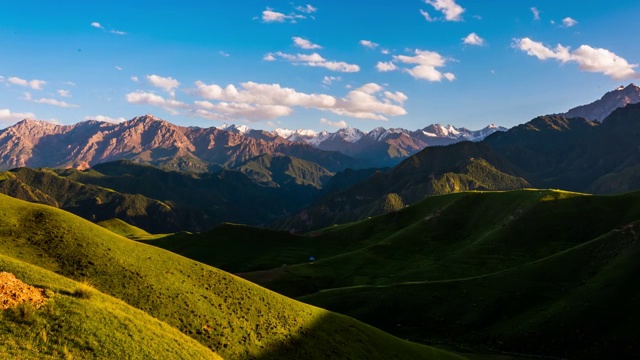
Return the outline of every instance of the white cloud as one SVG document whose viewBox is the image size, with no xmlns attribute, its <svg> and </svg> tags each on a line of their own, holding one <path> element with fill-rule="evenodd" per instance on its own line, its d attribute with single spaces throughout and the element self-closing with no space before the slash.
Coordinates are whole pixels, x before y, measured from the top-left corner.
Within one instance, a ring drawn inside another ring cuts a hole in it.
<svg viewBox="0 0 640 360">
<path fill-rule="evenodd" d="M 126 119 L 122 117 L 116 118 L 101 115 L 98 115 L 94 116 L 84 116 L 83 121 L 91 120 L 95 120 L 103 122 L 114 123 L 120 123 L 126 121 Z"/>
<path fill-rule="evenodd" d="M 107 31 L 107 29 L 100 23 L 98 22 L 93 22 L 89 25 L 92 27 L 103 30 L 103 31 Z M 124 32 L 119 30 L 111 29 L 107 32 L 118 35 L 126 35 L 126 32 Z"/>
<path fill-rule="evenodd" d="M 66 84 L 70 86 L 76 86 L 76 83 L 69 81 L 64 84 Z"/>
<path fill-rule="evenodd" d="M 426 21 L 431 22 L 435 21 L 428 12 L 422 9 L 420 9 L 420 14 L 424 17 Z"/>
<path fill-rule="evenodd" d="M 459 5 L 453 0 L 425 0 L 425 3 L 432 6 L 434 9 L 443 13 L 447 21 L 462 21 L 461 15 L 466 10 Z M 426 12 L 420 11 L 427 18 Z"/>
<path fill-rule="evenodd" d="M 385 91 L 384 94 L 385 97 L 390 100 L 402 105 L 409 98 L 403 93 L 398 91 L 394 92 Z"/>
<path fill-rule="evenodd" d="M 37 103 L 50 105 L 65 108 L 78 108 L 79 106 L 74 104 L 70 104 L 66 102 L 48 98 L 39 98 L 41 99 L 33 100 L 33 102 Z"/>
<path fill-rule="evenodd" d="M 119 66 L 115 66 L 115 69 L 119 71 L 123 70 L 121 69 L 123 68 Z"/>
<path fill-rule="evenodd" d="M 382 49 L 381 52 L 382 54 L 386 55 L 390 54 L 390 51 L 387 49 Z"/>
<path fill-rule="evenodd" d="M 386 116 L 397 116 L 406 114 L 406 110 L 401 106 L 384 100 L 377 96 L 383 87 L 374 83 L 370 83 L 351 91 L 344 97 L 340 98 L 325 94 L 310 94 L 299 92 L 291 88 L 282 87 L 278 84 L 263 84 L 251 82 L 241 83 L 239 89 L 232 85 L 228 85 L 224 88 L 216 84 L 208 85 L 200 81 L 196 81 L 194 93 L 202 98 L 224 102 L 248 104 L 253 105 L 263 105 L 282 106 L 290 108 L 299 107 L 329 111 L 339 115 L 365 119 L 386 120 Z M 274 110 L 284 113 L 284 109 L 276 108 L 268 115 L 272 115 Z"/>
<path fill-rule="evenodd" d="M 306 19 L 306 16 L 294 13 L 287 15 L 273 10 L 268 8 L 262 12 L 261 18 L 263 22 L 268 23 L 283 23 L 287 21 L 291 23 L 295 23 L 299 19 Z"/>
<path fill-rule="evenodd" d="M 230 55 L 230 54 L 224 51 L 220 51 L 217 53 L 221 56 L 225 57 L 229 57 Z"/>
<path fill-rule="evenodd" d="M 579 65 L 579 69 L 588 72 L 594 72 L 601 73 L 610 77 L 615 80 L 620 80 L 634 78 L 638 78 L 640 75 L 633 70 L 639 65 L 635 64 L 629 64 L 625 59 L 606 49 L 600 48 L 596 48 L 586 45 L 582 45 L 575 50 L 571 51 L 569 47 L 558 44 L 555 49 L 550 48 L 539 42 L 534 41 L 530 38 L 514 39 L 514 47 L 526 52 L 529 56 L 534 56 L 541 60 L 555 59 L 563 63 L 575 62 Z"/>
<path fill-rule="evenodd" d="M 576 25 L 577 23 L 578 25 L 578 21 L 575 20 L 570 17 L 567 17 L 563 19 L 562 22 L 565 27 L 571 27 Z"/>
<path fill-rule="evenodd" d="M 268 119 L 273 119 L 278 117 L 287 116 L 293 113 L 293 109 L 289 107 L 280 105 L 258 105 L 243 103 L 238 103 L 220 102 L 215 104 L 208 101 L 197 101 L 194 103 L 195 107 L 192 112 L 197 115 L 208 119 L 219 120 L 233 118 L 242 118 L 251 121 L 258 121 Z"/>
<path fill-rule="evenodd" d="M 139 82 L 139 78 L 136 76 L 131 76 L 130 79 L 134 82 Z"/>
<path fill-rule="evenodd" d="M 62 89 L 58 89 L 57 92 L 59 96 L 64 97 L 69 97 L 71 96 L 69 91 L 67 90 Z"/>
<path fill-rule="evenodd" d="M 324 76 L 323 80 L 322 81 L 323 84 L 328 85 L 332 84 L 332 83 L 337 81 L 341 81 L 343 79 L 339 76 L 336 77 L 332 76 Z"/>
<path fill-rule="evenodd" d="M 185 103 L 174 99 L 166 99 L 163 97 L 152 93 L 140 91 L 126 94 L 126 98 L 127 102 L 135 104 L 144 105 L 148 105 L 160 107 L 172 114 L 177 114 L 177 109 L 184 109 L 188 107 Z"/>
<path fill-rule="evenodd" d="M 379 46 L 380 45 L 376 43 L 368 40 L 362 40 L 359 42 L 362 46 L 373 49 Z"/>
<path fill-rule="evenodd" d="M 269 58 L 279 57 L 284 60 L 288 61 L 295 65 L 300 65 L 314 67 L 321 67 L 338 72 L 346 72 L 348 73 L 360 71 L 360 67 L 354 64 L 350 64 L 345 62 L 329 61 L 325 59 L 317 53 L 309 54 L 288 54 L 280 52 L 266 54 L 263 59 L 270 61 Z"/>
<path fill-rule="evenodd" d="M 479 36 L 474 32 L 469 34 L 469 35 L 462 39 L 464 44 L 471 45 L 480 46 L 484 45 L 485 41 L 484 39 Z"/>
<path fill-rule="evenodd" d="M 417 79 L 421 79 L 433 82 L 440 82 L 443 78 L 451 81 L 455 80 L 455 75 L 451 73 L 443 73 L 436 68 L 439 68 L 445 66 L 447 59 L 436 52 L 425 50 L 416 49 L 414 52 L 415 56 L 398 55 L 393 57 L 395 61 L 398 61 L 407 64 L 414 64 L 417 66 L 403 70 L 408 73 L 413 77 Z"/>
<path fill-rule="evenodd" d="M 292 37 L 295 46 L 300 47 L 300 48 L 309 50 L 314 49 L 320 49 L 323 47 L 308 40 L 300 37 Z"/>
<path fill-rule="evenodd" d="M 331 121 L 327 119 L 323 118 L 321 118 L 320 121 L 320 123 L 325 124 L 332 127 L 340 128 L 344 128 L 348 127 L 348 125 L 345 120 L 337 121 Z"/>
<path fill-rule="evenodd" d="M 309 14 L 313 13 L 317 11 L 317 8 L 309 4 L 306 4 L 306 6 L 297 6 L 295 9 L 300 12 Z"/>
<path fill-rule="evenodd" d="M 46 81 L 40 80 L 27 80 L 16 77 L 9 77 L 6 81 L 12 84 L 30 88 L 34 90 L 42 90 L 42 88 L 46 83 Z"/>
<path fill-rule="evenodd" d="M 274 61 L 277 59 L 272 55 L 274 54 L 268 53 L 270 54 L 266 54 L 263 58 L 263 60 L 268 61 Z"/>
<path fill-rule="evenodd" d="M 540 20 L 540 11 L 535 7 L 531 7 L 530 9 L 533 14 L 533 20 Z"/>
<path fill-rule="evenodd" d="M 376 65 L 376 69 L 380 72 L 386 72 L 393 71 L 397 69 L 397 66 L 392 62 L 381 62 L 379 61 Z"/>
<path fill-rule="evenodd" d="M 28 112 L 20 113 L 12 112 L 8 109 L 0 109 L 0 122 L 16 122 L 25 119 L 31 119 L 35 118 L 35 114 Z"/>
<path fill-rule="evenodd" d="M 173 98 L 175 95 L 175 89 L 181 84 L 177 80 L 170 77 L 164 77 L 156 75 L 147 75 L 147 79 L 151 85 L 162 89 L 169 93 Z"/>
</svg>

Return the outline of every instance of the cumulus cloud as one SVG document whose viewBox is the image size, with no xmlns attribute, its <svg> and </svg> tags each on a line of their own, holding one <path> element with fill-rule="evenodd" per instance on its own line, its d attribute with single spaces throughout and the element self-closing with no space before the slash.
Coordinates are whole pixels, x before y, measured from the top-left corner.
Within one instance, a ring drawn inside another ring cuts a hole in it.
<svg viewBox="0 0 640 360">
<path fill-rule="evenodd" d="M 126 119 L 122 117 L 114 118 L 106 116 L 101 115 L 98 115 L 94 116 L 84 116 L 83 121 L 91 120 L 95 120 L 103 122 L 114 123 L 120 123 L 126 121 Z"/>
<path fill-rule="evenodd" d="M 300 48 L 309 50 L 314 49 L 320 49 L 323 47 L 308 40 L 300 37 L 292 37 L 295 46 L 300 47 Z"/>
<path fill-rule="evenodd" d="M 562 22 L 565 27 L 572 27 L 579 23 L 575 20 L 570 17 L 567 17 L 563 19 Z"/>
<path fill-rule="evenodd" d="M 26 80 L 21 78 L 15 77 L 9 77 L 7 80 L 8 83 L 21 86 L 30 88 L 34 90 L 42 90 L 43 87 L 46 83 L 46 81 L 40 80 Z"/>
<path fill-rule="evenodd" d="M 399 104 L 403 104 L 408 98 L 405 94 L 399 91 L 394 92 L 386 91 L 385 90 L 384 95 L 387 99 L 395 102 Z"/>
<path fill-rule="evenodd" d="M 635 64 L 629 64 L 627 60 L 606 49 L 600 48 L 596 48 L 586 45 L 582 45 L 571 52 L 570 47 L 559 44 L 554 48 L 548 47 L 541 43 L 528 38 L 515 39 L 513 45 L 516 48 L 526 52 L 530 56 L 534 56 L 541 60 L 555 59 L 563 63 L 576 62 L 582 71 L 601 73 L 610 77 L 615 80 L 620 80 L 634 78 L 638 78 L 638 74 L 634 69 L 639 65 Z"/>
<path fill-rule="evenodd" d="M 340 128 L 344 128 L 348 127 L 348 125 L 345 120 L 337 121 L 331 121 L 327 119 L 323 118 L 321 118 L 320 121 L 320 123 L 325 124 L 332 127 Z"/>
<path fill-rule="evenodd" d="M 159 95 L 147 92 L 138 91 L 132 93 L 126 94 L 126 98 L 127 102 L 134 104 L 156 106 L 162 108 L 172 114 L 178 114 L 177 109 L 184 109 L 188 108 L 187 104 L 177 100 L 173 99 L 166 99 Z"/>
<path fill-rule="evenodd" d="M 155 75 L 149 75 L 146 77 L 148 81 L 151 85 L 162 89 L 169 93 L 173 98 L 175 95 L 175 89 L 181 84 L 177 80 L 170 77 L 164 77 L 160 76 L 153 74 Z"/>
<path fill-rule="evenodd" d="M 195 115 L 214 120 L 220 120 L 232 118 L 242 118 L 251 121 L 257 121 L 285 116 L 289 115 L 293 113 L 293 109 L 287 106 L 275 105 L 258 105 L 243 103 L 238 103 L 220 102 L 215 104 L 208 101 L 194 101 L 195 108 L 191 110 Z"/>
<path fill-rule="evenodd" d="M 530 9 L 533 15 L 533 20 L 540 20 L 540 11 L 535 7 L 531 7 Z"/>
<path fill-rule="evenodd" d="M 39 98 L 41 99 L 33 100 L 33 102 L 37 103 L 50 105 L 65 108 L 78 108 L 79 106 L 75 104 L 70 104 L 64 101 L 60 101 L 55 99 L 47 98 Z"/>
<path fill-rule="evenodd" d="M 270 53 L 265 55 L 264 60 L 273 61 L 277 57 L 290 62 L 295 65 L 300 65 L 314 67 L 322 67 L 331 70 L 331 71 L 351 73 L 360 71 L 360 67 L 358 65 L 337 61 L 329 61 L 325 59 L 317 53 L 307 54 L 288 54 L 280 52 Z"/>
<path fill-rule="evenodd" d="M 290 108 L 297 107 L 315 109 L 332 112 L 339 115 L 365 119 L 387 120 L 386 116 L 397 116 L 406 114 L 406 110 L 396 102 L 383 101 L 389 97 L 378 96 L 382 89 L 380 85 L 373 83 L 366 84 L 358 89 L 351 90 L 345 97 L 341 98 L 325 94 L 310 94 L 299 92 L 291 88 L 282 87 L 278 84 L 264 84 L 249 82 L 240 84 L 240 89 L 231 84 L 224 87 L 214 84 L 208 85 L 200 81 L 196 81 L 194 93 L 207 100 L 214 100 L 226 103 L 240 103 L 254 106 L 261 105 L 277 106 Z M 273 108 L 269 110 L 285 113 L 283 108 Z"/>
<path fill-rule="evenodd" d="M 425 0 L 425 3 L 432 6 L 435 10 L 439 11 L 443 14 L 446 21 L 461 21 L 462 19 L 461 15 L 465 10 L 453 0 Z M 424 17 L 429 21 L 426 11 L 421 11 Z"/>
<path fill-rule="evenodd" d="M 57 92 L 59 96 L 64 97 L 69 97 L 71 96 L 69 91 L 67 90 L 62 89 L 58 89 Z"/>
<path fill-rule="evenodd" d="M 102 29 L 104 30 L 104 27 L 98 22 L 92 22 L 90 25 L 95 28 Z"/>
<path fill-rule="evenodd" d="M 136 76 L 131 76 L 130 79 L 134 82 L 139 82 L 139 78 Z"/>
<path fill-rule="evenodd" d="M 485 40 L 479 36 L 474 32 L 468 35 L 464 38 L 462 39 L 464 44 L 477 46 L 481 46 L 485 44 Z"/>
<path fill-rule="evenodd" d="M 0 122 L 16 122 L 25 119 L 31 119 L 36 118 L 34 114 L 30 112 L 12 112 L 11 110 L 7 109 L 0 109 Z"/>
<path fill-rule="evenodd" d="M 438 82 L 444 79 L 451 81 L 455 80 L 455 75 L 449 72 L 445 73 L 442 72 L 437 69 L 446 65 L 447 59 L 440 55 L 439 53 L 426 50 L 415 49 L 414 56 L 397 55 L 393 57 L 395 61 L 407 64 L 413 64 L 417 65 L 403 70 L 416 79 L 426 80 L 432 82 Z"/>
<path fill-rule="evenodd" d="M 359 42 L 362 46 L 373 49 L 379 46 L 380 45 L 376 43 L 369 40 L 362 40 Z"/>
<path fill-rule="evenodd" d="M 392 62 L 391 61 L 387 62 L 381 62 L 379 61 L 376 65 L 376 69 L 380 72 L 386 72 L 393 71 L 397 69 L 397 66 Z"/>
</svg>

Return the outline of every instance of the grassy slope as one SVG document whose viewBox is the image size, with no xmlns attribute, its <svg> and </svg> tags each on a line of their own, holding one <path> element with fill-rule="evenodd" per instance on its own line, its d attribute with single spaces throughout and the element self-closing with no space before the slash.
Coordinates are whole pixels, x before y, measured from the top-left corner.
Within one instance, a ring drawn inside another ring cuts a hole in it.
<svg viewBox="0 0 640 360">
<path fill-rule="evenodd" d="M 508 192 L 477 192 L 435 196 L 400 211 L 360 222 L 327 228 L 305 236 L 299 236 L 231 225 L 207 233 L 179 239 L 180 248 L 172 248 L 187 255 L 198 253 L 201 260 L 223 265 L 231 271 L 261 268 L 265 270 L 241 274 L 246 278 L 290 296 L 306 295 L 302 300 L 348 314 L 401 336 L 423 341 L 439 340 L 507 350 L 576 358 L 602 358 L 614 354 L 623 359 L 638 350 L 633 339 L 638 334 L 634 327 L 640 316 L 634 306 L 640 298 L 633 279 L 639 275 L 637 245 L 633 232 L 618 230 L 640 219 L 640 193 L 611 196 L 596 196 L 552 190 L 523 190 Z M 166 238 L 150 243 L 162 246 L 178 243 L 178 239 Z M 308 263 L 309 254 L 315 255 L 317 262 Z"/>
<path fill-rule="evenodd" d="M 162 234 L 154 235 L 156 234 L 151 234 L 135 226 L 131 225 L 120 219 L 114 218 L 115 219 L 104 220 L 96 224 L 111 231 L 121 236 L 134 240 L 143 240 L 157 238 L 166 236 Z"/>
<path fill-rule="evenodd" d="M 640 290 L 635 284 L 640 272 L 640 242 L 635 232 L 639 224 L 635 223 L 635 229 L 616 230 L 591 241 L 538 261 L 492 275 L 461 280 L 407 283 L 385 286 L 365 286 L 330 290 L 301 298 L 307 302 L 346 313 L 380 327 L 413 339 L 439 339 L 444 341 L 473 343 L 507 350 L 580 359 L 631 358 L 639 352 L 637 323 L 640 319 L 640 309 L 636 306 L 640 300 Z"/>
<path fill-rule="evenodd" d="M 392 337 L 376 329 L 347 317 L 309 306 L 284 297 L 216 269 L 173 254 L 164 250 L 131 241 L 63 211 L 45 206 L 26 203 L 0 194 L 0 252 L 5 256 L 33 264 L 75 280 L 88 278 L 98 290 L 120 299 L 177 329 L 226 358 L 240 359 L 245 358 L 370 358 L 393 359 L 397 358 L 454 359 L 454 355 Z"/>
<path fill-rule="evenodd" d="M 0 358 L 87 359 L 151 359 L 156 358 L 185 359 L 215 359 L 220 357 L 201 344 L 172 327 L 121 301 L 95 290 L 89 290 L 91 294 L 89 298 L 78 298 L 71 294 L 82 285 L 77 282 L 30 264 L 5 256 L 0 254 L 0 270 L 13 273 L 20 279 L 35 286 L 43 286 L 54 293 L 46 305 L 36 310 L 30 307 L 24 314 L 19 316 L 11 309 L 0 313 Z"/>
</svg>

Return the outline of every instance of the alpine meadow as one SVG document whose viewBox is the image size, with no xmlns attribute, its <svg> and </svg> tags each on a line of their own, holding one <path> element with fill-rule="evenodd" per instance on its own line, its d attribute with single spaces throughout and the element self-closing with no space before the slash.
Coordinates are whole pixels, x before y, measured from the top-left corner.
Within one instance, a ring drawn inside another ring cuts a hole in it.
<svg viewBox="0 0 640 360">
<path fill-rule="evenodd" d="M 0 5 L 0 189 L 0 359 L 171 359 L 588 360 L 640 358 L 640 85 L 640 55 L 632 29 L 640 14 L 639 1 L 527 1 L 411 0 L 399 2 L 243 0 L 237 2 L 67 1 L 24 0 Z"/>
</svg>

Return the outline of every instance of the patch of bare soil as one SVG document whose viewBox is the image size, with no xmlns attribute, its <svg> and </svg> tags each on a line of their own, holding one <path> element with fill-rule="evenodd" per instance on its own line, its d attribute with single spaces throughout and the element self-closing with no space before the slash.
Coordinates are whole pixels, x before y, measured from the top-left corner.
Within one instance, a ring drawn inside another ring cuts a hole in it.
<svg viewBox="0 0 640 360">
<path fill-rule="evenodd" d="M 44 290 L 29 285 L 16 278 L 13 274 L 5 272 L 0 272 L 0 309 L 7 309 L 22 303 L 28 302 L 36 308 L 38 308 L 45 304 L 46 298 L 44 295 Z"/>
</svg>

